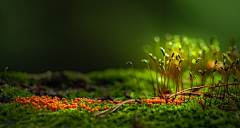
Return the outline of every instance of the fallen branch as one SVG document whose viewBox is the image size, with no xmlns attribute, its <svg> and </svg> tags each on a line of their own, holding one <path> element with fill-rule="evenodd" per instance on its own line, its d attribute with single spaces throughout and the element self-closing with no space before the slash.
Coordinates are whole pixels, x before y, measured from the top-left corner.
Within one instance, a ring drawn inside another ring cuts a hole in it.
<svg viewBox="0 0 240 128">
<path fill-rule="evenodd" d="M 1 88 L 0 90 L 3 94 L 3 97 L 7 97 L 6 96 L 5 90 L 4 92 Z"/>
<path fill-rule="evenodd" d="M 204 108 L 210 109 L 205 105 L 204 104 L 202 101 L 197 101 L 197 103 L 198 103 Z"/>
<path fill-rule="evenodd" d="M 206 94 L 191 92 L 184 92 L 187 91 L 192 90 L 196 90 L 204 88 L 212 88 L 225 86 L 230 85 L 234 85 L 238 84 L 238 82 L 234 82 L 234 83 L 225 84 L 221 85 L 212 85 L 202 86 L 190 88 L 186 89 L 171 95 L 164 99 L 167 100 L 170 98 L 175 96 L 176 95 L 196 95 L 200 96 L 202 95 L 207 96 L 218 97 L 222 97 L 220 96 L 219 96 L 215 95 L 217 96 L 207 94 L 206 92 Z M 140 102 L 139 100 L 131 99 L 124 101 L 121 103 L 119 103 L 111 108 L 95 114 L 93 114 L 97 117 L 103 117 L 107 114 L 105 113 L 109 114 L 115 111 L 124 104 L 131 102 Z M 200 102 L 198 103 L 200 104 L 205 108 L 209 108 L 207 107 Z"/>
<path fill-rule="evenodd" d="M 218 108 L 224 110 L 235 111 L 240 110 L 239 108 L 229 108 L 220 107 Z"/>
<path fill-rule="evenodd" d="M 105 113 L 109 112 L 108 114 L 109 114 L 115 111 L 117 109 L 124 104 L 128 103 L 128 102 L 135 102 L 136 100 L 134 99 L 127 100 L 122 102 L 122 103 L 119 103 L 117 105 L 113 106 L 112 108 L 108 109 L 101 112 L 98 112 L 99 113 L 93 114 L 98 117 L 98 116 L 104 117 L 105 115 L 103 115 L 103 114 L 105 114 Z M 102 114 L 103 116 L 101 116 Z M 110 112 L 109 111 L 110 111 Z"/>
<path fill-rule="evenodd" d="M 184 92 L 180 94 L 183 95 L 198 95 L 199 96 L 204 95 L 204 97 L 214 97 L 223 99 L 227 97 L 225 95 L 225 97 L 222 95 L 213 95 L 209 93 L 203 93 L 205 94 L 200 93 L 190 92 Z"/>
<path fill-rule="evenodd" d="M 234 113 L 237 119 L 239 119 L 239 116 L 237 112 L 235 110 Z M 234 108 L 237 109 L 236 104 L 234 99 L 233 104 Z"/>
</svg>

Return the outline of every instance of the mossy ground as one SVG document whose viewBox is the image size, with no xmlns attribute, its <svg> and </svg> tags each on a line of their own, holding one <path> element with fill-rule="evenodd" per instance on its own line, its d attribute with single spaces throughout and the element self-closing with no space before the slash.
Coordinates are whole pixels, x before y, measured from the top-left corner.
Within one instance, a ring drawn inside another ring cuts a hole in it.
<svg viewBox="0 0 240 128">
<path fill-rule="evenodd" d="M 13 104 L 6 104 L 1 106 L 1 127 L 7 127 L 5 126 L 14 127 L 132 127 L 135 125 L 134 120 L 134 114 L 137 114 L 138 118 L 137 119 L 141 124 L 150 127 L 239 127 L 240 125 L 239 119 L 236 119 L 233 112 L 227 111 L 223 111 L 218 109 L 204 110 L 199 106 L 190 106 L 190 104 L 182 105 L 153 105 L 153 108 L 151 108 L 147 105 L 137 105 L 133 104 L 129 106 L 130 105 L 125 105 L 116 112 L 103 118 L 97 118 L 87 111 L 71 109 L 61 110 L 57 112 L 47 111 L 41 111 L 34 114 L 34 109 L 28 106 L 20 106 L 18 107 Z"/>
<path fill-rule="evenodd" d="M 138 103 L 129 105 L 130 104 L 125 104 L 119 108 L 116 112 L 110 114 L 103 118 L 96 118 L 91 112 L 83 110 L 79 107 L 77 110 L 73 109 L 66 109 L 55 112 L 48 110 L 38 110 L 30 105 L 22 105 L 11 103 L 0 103 L 0 127 L 224 127 L 240 127 L 240 121 L 236 116 L 234 111 L 228 111 L 219 109 L 218 106 L 211 105 L 211 109 L 206 109 L 197 103 L 197 98 L 193 98 L 190 102 L 177 105 L 173 104 L 168 105 L 166 104 L 153 104 L 152 109 L 147 103 L 143 104 Z M 46 94 L 53 95 L 59 95 L 65 97 L 69 100 L 77 97 L 96 98 L 108 94 L 117 100 L 124 100 L 129 99 L 124 95 L 125 91 L 129 93 L 134 99 L 140 98 L 144 98 L 137 85 L 131 69 L 109 69 L 104 71 L 92 72 L 88 74 L 84 74 L 72 71 L 56 72 L 48 72 L 40 74 L 30 74 L 18 72 L 8 72 L 8 78 L 13 83 L 11 89 L 3 82 L 0 88 L 6 92 L 7 97 L 17 98 L 15 96 L 25 97 L 29 97 L 36 94 L 42 95 Z M 146 68 L 141 70 L 136 70 L 136 74 L 140 83 L 140 86 L 149 99 L 153 93 L 151 86 L 151 79 L 149 75 L 149 71 Z M 183 79 L 184 88 L 190 88 L 189 79 Z M 134 121 L 134 115 L 137 114 L 137 121 Z M 221 78 L 221 76 L 216 75 L 215 78 Z M 113 104 L 106 103 L 111 107 Z M 239 115 L 240 111 L 235 111 Z M 35 114 L 34 111 L 38 111 Z M 188 72 L 183 74 L 188 74 Z M 208 84 L 206 79 L 206 84 Z"/>
</svg>

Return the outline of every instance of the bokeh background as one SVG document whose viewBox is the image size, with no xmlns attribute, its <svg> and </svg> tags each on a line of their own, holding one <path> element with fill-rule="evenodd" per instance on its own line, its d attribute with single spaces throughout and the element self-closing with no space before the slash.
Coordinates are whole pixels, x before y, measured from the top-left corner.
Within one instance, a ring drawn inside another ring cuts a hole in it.
<svg viewBox="0 0 240 128">
<path fill-rule="evenodd" d="M 164 38 L 166 33 L 185 35 L 190 37 L 203 38 L 208 45 L 212 35 L 217 35 L 222 47 L 222 51 L 226 50 L 233 35 L 239 43 L 240 37 L 240 1 L 234 0 L 209 0 L 196 1 L 186 0 L 176 1 L 170 0 L 166 1 L 154 0 L 149 1 L 145 0 L 113 0 L 96 0 L 76 1 L 56 0 L 58 1 L 42 0 L 0 0 L 0 7 L 0 68 L 2 72 L 7 65 L 10 70 L 34 73 L 44 72 L 48 70 L 54 71 L 71 70 L 76 70 L 82 72 L 90 72 L 94 70 L 102 70 L 109 68 L 130 67 L 124 63 L 130 59 L 138 69 L 146 66 L 139 61 L 146 57 L 142 49 L 143 45 L 148 44 L 154 48 L 153 36 L 159 36 L 161 39 L 161 45 L 164 45 L 165 39 Z"/>
</svg>

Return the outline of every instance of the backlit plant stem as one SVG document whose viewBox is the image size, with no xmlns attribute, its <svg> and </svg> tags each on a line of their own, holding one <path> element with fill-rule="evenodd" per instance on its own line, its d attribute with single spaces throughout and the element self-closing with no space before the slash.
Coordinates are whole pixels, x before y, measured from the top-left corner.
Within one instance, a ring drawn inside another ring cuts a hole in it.
<svg viewBox="0 0 240 128">
<path fill-rule="evenodd" d="M 145 97 L 146 98 L 147 98 L 146 95 L 145 95 L 140 87 L 139 83 L 135 74 L 134 68 L 132 62 L 127 62 L 127 64 L 131 65 L 133 72 L 134 72 L 134 76 L 136 80 L 138 86 L 140 90 Z"/>
<path fill-rule="evenodd" d="M 153 77 L 152 76 L 150 67 L 148 63 L 146 63 L 148 67 L 152 81 L 152 85 L 154 92 L 154 96 L 156 96 L 156 94 L 154 86 Z"/>
<path fill-rule="evenodd" d="M 167 90 L 170 90 L 169 83 L 170 74 L 171 64 L 171 60 L 169 64 L 168 77 L 167 86 Z"/>
<path fill-rule="evenodd" d="M 166 70 L 165 63 L 165 54 L 164 56 L 164 80 L 163 91 L 165 94 L 165 84 L 166 80 L 165 75 L 166 77 L 165 68 Z"/>
</svg>

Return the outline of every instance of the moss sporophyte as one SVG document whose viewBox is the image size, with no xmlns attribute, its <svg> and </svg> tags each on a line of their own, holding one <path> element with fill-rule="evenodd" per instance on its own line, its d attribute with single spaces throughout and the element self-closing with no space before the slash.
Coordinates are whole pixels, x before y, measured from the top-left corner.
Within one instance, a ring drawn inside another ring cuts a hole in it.
<svg viewBox="0 0 240 128">
<path fill-rule="evenodd" d="M 166 43 L 161 43 L 159 37 L 154 37 L 154 41 L 157 47 L 155 54 L 151 53 L 147 53 L 148 58 L 140 60 L 146 65 L 145 74 L 149 76 L 148 82 L 141 83 L 143 79 L 138 77 L 141 75 L 139 70 L 135 70 L 131 61 L 127 62 L 131 67 L 134 83 L 136 80 L 137 91 L 138 89 L 141 96 L 135 99 L 121 100 L 105 100 L 86 98 L 71 98 L 71 99 L 48 96 L 38 96 L 24 97 L 16 96 L 13 102 L 15 108 L 23 106 L 27 106 L 33 109 L 32 113 L 45 113 L 49 112 L 56 113 L 69 110 L 78 110 L 78 112 L 83 112 L 95 117 L 116 118 L 107 116 L 109 114 L 118 113 L 121 118 L 124 118 L 127 114 L 121 117 L 121 112 L 131 113 L 134 117 L 134 123 L 136 127 L 141 123 L 137 121 L 145 118 L 136 119 L 138 114 L 141 117 L 153 116 L 157 119 L 157 123 L 168 119 L 174 122 L 176 117 L 180 118 L 185 116 L 200 119 L 197 126 L 204 127 L 204 123 L 209 122 L 208 118 L 203 118 L 207 115 L 212 118 L 217 118 L 216 115 L 221 114 L 226 111 L 233 111 L 235 118 L 238 118 L 240 103 L 240 98 L 239 93 L 240 88 L 238 80 L 240 78 L 239 67 L 239 54 L 236 45 L 230 46 L 228 51 L 221 53 L 219 44 L 217 38 L 211 38 L 210 45 L 206 45 L 202 39 L 196 39 L 182 36 L 166 34 Z M 212 122 L 207 126 L 212 127 L 216 126 L 217 122 Z M 158 125 L 177 127 L 179 125 L 168 125 L 163 123 Z M 6 71 L 5 72 L 4 77 L 5 81 L 8 81 Z M 189 127 L 195 127 L 191 123 L 187 123 Z M 134 114 L 130 112 L 133 110 Z M 191 114 L 188 115 L 189 110 Z M 159 117 L 156 115 L 162 115 Z"/>
<path fill-rule="evenodd" d="M 198 103 L 205 108 L 210 108 L 212 104 L 212 98 L 216 98 L 215 99 L 214 105 L 218 106 L 220 109 L 224 109 L 235 110 L 240 107 L 239 104 L 239 95 L 238 98 L 232 96 L 239 94 L 239 84 L 237 79 L 240 77 L 239 70 L 239 55 L 235 44 L 234 46 L 234 50 L 231 46 L 228 51 L 222 54 L 221 55 L 220 49 L 217 38 L 212 38 L 210 44 L 208 47 L 202 39 L 195 39 L 184 36 L 180 36 L 176 35 L 172 36 L 168 34 L 166 37 L 166 45 L 167 51 L 163 47 L 159 47 L 159 51 L 161 51 L 163 58 L 163 62 L 161 57 L 158 62 L 156 56 L 161 56 L 159 55 L 153 56 L 152 52 L 147 55 L 151 58 L 156 80 L 153 80 L 153 78 L 149 62 L 147 59 L 140 60 L 145 63 L 149 71 L 152 82 L 153 93 L 153 97 L 154 101 L 150 100 L 154 103 L 164 103 L 171 104 L 173 99 L 173 103 L 177 104 L 189 102 L 195 95 L 198 97 L 196 103 Z M 104 114 L 108 112 L 110 113 L 114 111 L 124 103 L 134 102 L 139 101 L 137 102 L 143 103 L 144 100 L 140 100 L 142 101 L 131 99 L 124 102 L 115 106 L 111 110 L 107 110 L 96 114 L 94 114 L 98 116 Z M 130 60 L 126 64 L 131 65 L 133 72 L 139 88 L 141 92 L 145 98 L 147 97 L 141 88 L 138 81 L 134 71 L 133 64 Z M 156 44 L 160 42 L 160 38 L 155 36 L 154 40 Z M 191 83 L 184 83 L 182 79 L 189 79 Z M 220 79 L 215 80 L 214 75 L 222 76 Z M 210 76 L 210 82 L 206 82 L 212 85 L 205 85 L 206 81 Z M 189 72 L 190 75 L 184 76 L 183 72 Z M 150 107 L 153 105 L 147 99 L 145 103 L 149 103 Z M 224 64 L 220 67 L 218 65 L 222 63 Z M 210 65 L 213 61 L 214 66 Z M 179 97 L 182 101 L 178 101 Z M 229 107 L 234 105 L 236 107 Z M 195 81 L 195 87 L 193 81 Z M 227 106 L 225 105 L 227 101 Z M 229 79 L 232 77 L 233 79 Z M 158 98 L 160 102 L 158 102 Z"/>
</svg>

